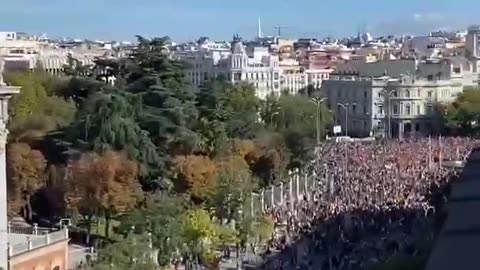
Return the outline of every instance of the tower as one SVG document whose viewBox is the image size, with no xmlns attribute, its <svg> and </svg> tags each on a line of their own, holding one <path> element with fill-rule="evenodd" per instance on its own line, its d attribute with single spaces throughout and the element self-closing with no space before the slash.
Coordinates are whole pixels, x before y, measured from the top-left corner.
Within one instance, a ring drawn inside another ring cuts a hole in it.
<svg viewBox="0 0 480 270">
<path fill-rule="evenodd" d="M 8 119 L 8 101 L 13 94 L 19 93 L 20 89 L 19 87 L 7 86 L 3 81 L 3 73 L 4 61 L 0 57 L 0 268 L 8 269 L 8 228 L 7 205 L 7 181 L 6 176 L 6 147 L 8 131 L 6 126 Z"/>
<path fill-rule="evenodd" d="M 260 18 L 258 18 L 257 29 L 257 38 L 259 39 L 263 38 L 263 35 L 261 26 L 261 22 Z"/>
</svg>

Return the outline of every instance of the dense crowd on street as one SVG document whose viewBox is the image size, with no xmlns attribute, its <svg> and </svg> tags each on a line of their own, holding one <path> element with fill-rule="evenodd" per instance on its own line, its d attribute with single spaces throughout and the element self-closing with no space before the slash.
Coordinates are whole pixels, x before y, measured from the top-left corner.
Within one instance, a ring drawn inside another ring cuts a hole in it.
<svg viewBox="0 0 480 270">
<path fill-rule="evenodd" d="M 395 255 L 415 255 L 418 251 L 420 243 L 433 237 L 441 219 L 448 189 L 449 183 L 457 178 L 457 171 L 445 166 L 447 161 L 465 160 L 476 142 L 472 138 L 447 137 L 445 138 L 424 138 L 368 142 L 332 143 L 323 144 L 316 152 L 317 159 L 312 162 L 309 171 L 316 179 L 315 184 L 307 195 L 290 205 L 288 197 L 285 203 L 269 210 L 275 220 L 276 230 L 263 265 L 263 269 L 312 269 L 359 270 L 366 269 Z"/>
</svg>

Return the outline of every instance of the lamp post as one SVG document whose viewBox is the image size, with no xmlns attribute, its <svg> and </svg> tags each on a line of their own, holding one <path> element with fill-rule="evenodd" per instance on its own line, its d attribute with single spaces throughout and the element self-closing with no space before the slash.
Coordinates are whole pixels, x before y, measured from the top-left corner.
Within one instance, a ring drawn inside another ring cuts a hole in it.
<svg viewBox="0 0 480 270">
<path fill-rule="evenodd" d="M 345 111 L 345 136 L 348 136 L 348 109 L 350 105 L 356 105 L 356 103 L 351 103 L 353 104 L 347 103 L 337 103 L 339 107 L 340 105 Z"/>
<path fill-rule="evenodd" d="M 320 105 L 328 98 L 322 98 L 316 97 L 318 98 L 312 98 L 311 101 L 315 104 L 317 109 L 316 116 L 316 123 L 317 141 L 317 145 L 319 145 L 321 140 L 321 136 L 320 119 Z"/>
<path fill-rule="evenodd" d="M 273 120 L 274 116 L 278 115 L 280 113 L 277 111 L 273 113 L 272 113 L 270 117 L 271 122 L 270 123 L 272 127 L 274 127 Z"/>
</svg>

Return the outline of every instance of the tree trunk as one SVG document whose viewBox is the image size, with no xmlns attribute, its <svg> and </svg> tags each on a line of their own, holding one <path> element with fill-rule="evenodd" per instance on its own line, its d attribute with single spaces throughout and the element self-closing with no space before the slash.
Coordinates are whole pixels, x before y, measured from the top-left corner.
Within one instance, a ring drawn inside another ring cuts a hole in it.
<svg viewBox="0 0 480 270">
<path fill-rule="evenodd" d="M 90 241 L 91 229 L 92 218 L 91 216 L 87 216 L 86 219 L 86 226 L 87 232 L 85 241 L 87 245 L 90 245 Z"/>
<path fill-rule="evenodd" d="M 33 215 L 32 212 L 32 208 L 30 200 L 31 196 L 28 194 L 25 195 L 26 205 L 26 217 L 27 221 L 32 222 Z"/>
<path fill-rule="evenodd" d="M 105 237 L 108 238 L 109 238 L 110 226 L 111 219 L 110 215 L 106 215 L 105 218 Z"/>
</svg>

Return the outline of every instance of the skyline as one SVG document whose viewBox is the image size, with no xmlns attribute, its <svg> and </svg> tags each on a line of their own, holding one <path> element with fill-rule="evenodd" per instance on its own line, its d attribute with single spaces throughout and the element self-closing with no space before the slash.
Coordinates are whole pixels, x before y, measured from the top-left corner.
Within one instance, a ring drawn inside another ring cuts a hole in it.
<svg viewBox="0 0 480 270">
<path fill-rule="evenodd" d="M 187 0 L 141 0 L 136 2 L 120 0 L 85 0 L 80 2 L 55 0 L 17 0 L 3 3 L 0 12 L 0 30 L 24 32 L 35 34 L 45 33 L 54 38 L 61 37 L 84 38 L 111 40 L 133 40 L 136 33 L 148 37 L 168 35 L 175 40 L 183 41 L 192 40 L 202 36 L 208 36 L 214 39 L 229 39 L 235 33 L 239 33 L 241 37 L 250 38 L 255 36 L 258 18 L 262 19 L 262 28 L 264 35 L 275 35 L 274 25 L 290 26 L 284 31 L 286 36 L 301 37 L 351 36 L 364 29 L 374 35 L 397 34 L 425 34 L 433 30 L 458 30 L 472 24 L 480 23 L 476 18 L 475 12 L 480 6 L 480 2 L 465 0 L 452 1 L 448 0 L 405 0 L 400 3 L 386 3 L 380 0 L 351 1 L 345 0 L 330 0 L 316 1 L 312 0 L 282 1 L 265 0 L 259 1 L 245 0 L 241 2 L 216 0 L 201 1 Z"/>
</svg>

